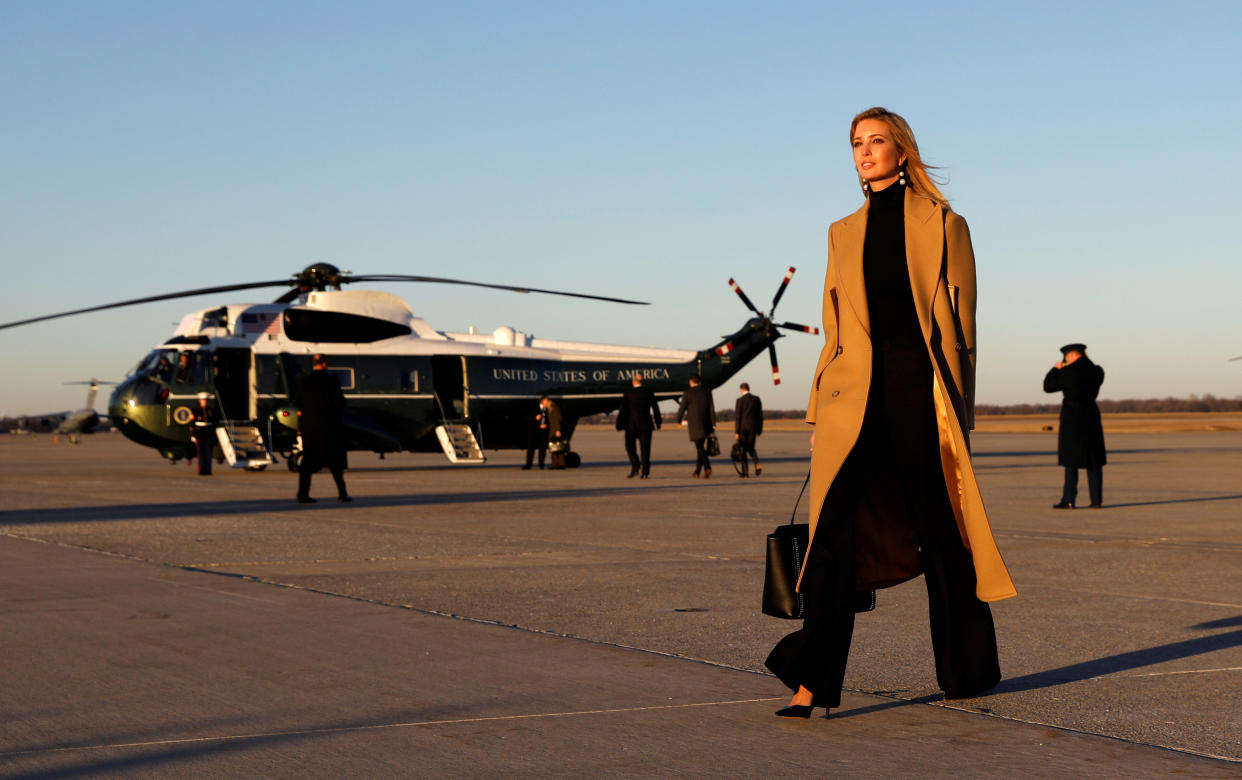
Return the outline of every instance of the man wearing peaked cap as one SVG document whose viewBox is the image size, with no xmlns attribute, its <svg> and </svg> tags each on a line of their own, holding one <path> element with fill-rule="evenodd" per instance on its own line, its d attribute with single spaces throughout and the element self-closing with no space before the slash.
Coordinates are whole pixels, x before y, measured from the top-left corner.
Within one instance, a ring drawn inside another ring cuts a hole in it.
<svg viewBox="0 0 1242 780">
<path fill-rule="evenodd" d="M 1096 400 L 1100 387 L 1104 380 L 1104 370 L 1086 356 L 1086 344 L 1072 343 L 1061 347 L 1063 358 L 1045 375 L 1044 392 L 1062 392 L 1063 398 L 1060 414 L 1058 441 L 1058 464 L 1065 468 L 1062 498 L 1054 507 L 1060 509 L 1074 508 L 1076 500 L 1079 468 L 1086 469 L 1087 473 L 1091 508 L 1100 508 L 1102 504 L 1102 469 L 1106 462 L 1106 453 L 1100 413 Z"/>
</svg>

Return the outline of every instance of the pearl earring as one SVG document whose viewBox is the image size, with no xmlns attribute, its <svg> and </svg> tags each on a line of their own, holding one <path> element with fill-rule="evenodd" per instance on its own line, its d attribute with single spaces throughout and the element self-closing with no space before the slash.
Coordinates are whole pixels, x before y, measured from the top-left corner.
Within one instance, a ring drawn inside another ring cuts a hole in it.
<svg viewBox="0 0 1242 780">
<path fill-rule="evenodd" d="M 864 192 L 869 192 L 869 183 L 864 179 L 865 180 L 861 180 L 861 185 Z"/>
<path fill-rule="evenodd" d="M 902 186 L 907 186 L 906 173 L 904 166 L 899 169 L 899 176 L 898 183 Z"/>
</svg>

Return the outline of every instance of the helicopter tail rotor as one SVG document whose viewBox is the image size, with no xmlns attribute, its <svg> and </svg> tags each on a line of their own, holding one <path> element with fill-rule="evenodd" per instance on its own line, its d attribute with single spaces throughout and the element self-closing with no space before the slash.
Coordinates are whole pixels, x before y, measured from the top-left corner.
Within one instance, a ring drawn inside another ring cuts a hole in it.
<svg viewBox="0 0 1242 780">
<path fill-rule="evenodd" d="M 763 317 L 763 314 L 754 305 L 742 290 L 735 280 L 731 277 L 728 282 L 730 286 L 748 308 L 758 316 Z"/>
<path fill-rule="evenodd" d="M 733 278 L 728 279 L 730 286 L 746 306 L 760 318 L 765 336 L 768 340 L 768 351 L 775 385 L 781 385 L 781 378 L 775 346 L 775 340 L 781 336 L 773 330 L 777 328 L 816 335 L 820 332 L 818 327 L 808 326 L 790 322 L 776 323 L 772 320 L 775 310 L 797 268 L 791 266 L 785 274 L 774 296 L 771 309 L 767 315 L 758 310 Z M 717 350 L 717 354 L 726 354 L 734 346 L 730 343 Z"/>
<path fill-rule="evenodd" d="M 773 376 L 774 385 L 781 385 L 781 379 L 775 347 L 774 344 L 769 344 L 768 348 Z"/>
</svg>

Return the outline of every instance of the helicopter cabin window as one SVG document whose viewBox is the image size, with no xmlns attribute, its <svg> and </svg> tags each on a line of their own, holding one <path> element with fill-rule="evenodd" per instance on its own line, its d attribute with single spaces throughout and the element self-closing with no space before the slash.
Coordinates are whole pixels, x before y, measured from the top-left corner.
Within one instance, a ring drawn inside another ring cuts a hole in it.
<svg viewBox="0 0 1242 780">
<path fill-rule="evenodd" d="M 330 343 L 368 343 L 411 334 L 411 330 L 408 326 L 382 319 L 340 312 L 334 312 L 311 309 L 291 308 L 284 311 L 284 329 L 286 337 L 295 341 Z"/>
<path fill-rule="evenodd" d="M 193 353 L 191 360 L 190 383 L 197 385 L 206 385 L 211 383 L 213 378 L 213 366 L 211 352 L 204 350 L 198 350 Z"/>
<path fill-rule="evenodd" d="M 283 392 L 277 358 L 273 355 L 262 355 L 256 354 L 254 359 L 256 390 L 259 394 L 269 395 Z"/>
<path fill-rule="evenodd" d="M 334 368 L 329 366 L 326 371 L 337 378 L 343 391 L 355 389 L 354 369 L 350 368 Z"/>
<path fill-rule="evenodd" d="M 177 367 L 175 373 L 175 384 L 187 384 L 190 380 L 191 365 L 192 353 L 187 351 L 179 353 Z"/>
<path fill-rule="evenodd" d="M 200 322 L 200 329 L 213 327 L 228 328 L 228 307 L 221 307 L 216 309 L 205 311 L 202 316 Z"/>
</svg>

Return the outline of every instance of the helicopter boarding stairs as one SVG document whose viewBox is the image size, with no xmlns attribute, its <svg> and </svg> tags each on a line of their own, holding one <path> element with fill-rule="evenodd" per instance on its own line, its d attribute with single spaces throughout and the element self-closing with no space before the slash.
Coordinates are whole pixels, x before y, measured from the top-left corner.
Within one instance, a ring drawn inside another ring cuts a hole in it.
<svg viewBox="0 0 1242 780">
<path fill-rule="evenodd" d="M 475 464 L 484 463 L 486 459 L 471 426 L 465 421 L 454 421 L 444 420 L 442 424 L 435 428 L 436 434 L 445 454 L 452 463 Z"/>
<path fill-rule="evenodd" d="M 273 462 L 273 456 L 267 448 L 261 433 L 257 427 L 244 422 L 227 421 L 216 429 L 218 440 L 226 461 L 232 468 L 243 468 L 255 470 L 262 469 Z"/>
</svg>

